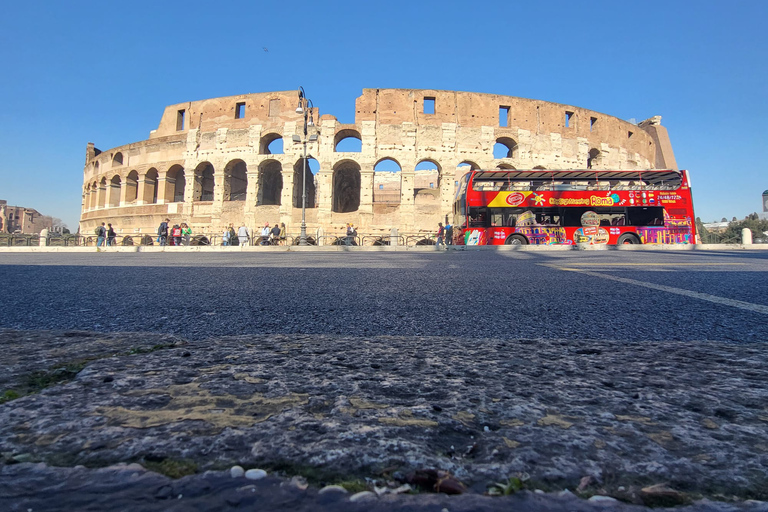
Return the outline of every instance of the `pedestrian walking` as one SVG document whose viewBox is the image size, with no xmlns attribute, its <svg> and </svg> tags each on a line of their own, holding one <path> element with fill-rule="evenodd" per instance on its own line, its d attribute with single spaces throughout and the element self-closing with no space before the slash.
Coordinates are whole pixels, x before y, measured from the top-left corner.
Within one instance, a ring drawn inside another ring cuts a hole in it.
<svg viewBox="0 0 768 512">
<path fill-rule="evenodd" d="M 158 236 L 157 242 L 162 246 L 167 245 L 168 241 L 168 224 L 171 220 L 167 217 L 160 225 L 157 232 Z"/>
<path fill-rule="evenodd" d="M 249 237 L 248 231 L 245 225 L 246 224 L 242 224 L 240 228 L 239 227 L 237 235 L 239 242 L 239 246 L 244 246 L 248 245 Z"/>
<path fill-rule="evenodd" d="M 188 246 L 190 245 L 190 242 L 192 230 L 191 229 L 186 223 L 182 223 L 181 225 L 183 241 L 183 245 Z"/>
<path fill-rule="evenodd" d="M 102 221 L 101 225 L 96 228 L 95 232 L 97 236 L 97 246 L 99 247 L 103 246 L 105 242 L 106 234 L 105 223 L 103 222 Z"/>
<path fill-rule="evenodd" d="M 445 230 L 445 242 L 446 246 L 451 245 L 453 245 L 453 226 L 448 223 L 446 223 Z"/>
<path fill-rule="evenodd" d="M 436 241 L 435 246 L 440 249 L 440 244 L 444 244 L 444 228 L 442 224 L 443 223 L 438 223 L 438 229 L 436 237 Z"/>
<path fill-rule="evenodd" d="M 116 245 L 116 233 L 113 228 L 111 223 L 108 224 L 107 235 L 107 246 L 112 246 Z"/>
</svg>

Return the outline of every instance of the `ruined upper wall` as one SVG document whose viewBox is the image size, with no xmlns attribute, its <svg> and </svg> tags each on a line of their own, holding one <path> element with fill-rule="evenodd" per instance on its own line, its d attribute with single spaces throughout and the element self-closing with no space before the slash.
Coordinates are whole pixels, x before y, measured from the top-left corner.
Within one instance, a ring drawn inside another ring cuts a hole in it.
<svg viewBox="0 0 768 512">
<path fill-rule="evenodd" d="M 264 93 L 255 93 L 181 103 L 166 107 L 157 130 L 151 132 L 150 139 L 184 133 L 191 129 L 215 130 L 220 128 L 237 129 L 244 129 L 256 124 L 268 127 L 282 128 L 285 122 L 298 121 L 301 116 L 295 112 L 298 104 L 298 94 L 296 90 Z M 315 120 L 319 119 L 318 109 L 314 108 L 313 113 Z M 238 105 L 243 105 L 242 111 L 238 111 Z M 182 112 L 183 119 L 179 119 Z"/>
<path fill-rule="evenodd" d="M 415 89 L 365 89 L 356 102 L 356 123 L 375 120 L 376 124 L 399 125 L 403 123 L 413 123 L 420 126 L 440 126 L 444 123 L 453 123 L 466 128 L 494 127 L 498 134 L 508 129 L 511 134 L 520 129 L 535 134 L 559 134 L 565 139 L 583 138 L 592 146 L 608 143 L 618 145 L 629 151 L 645 155 L 651 162 L 668 163 L 660 167 L 676 167 L 674 156 L 665 130 L 659 126 L 638 126 L 618 118 L 575 106 L 510 96 L 469 92 Z M 434 113 L 425 113 L 425 100 L 430 100 L 429 104 Z M 504 120 L 500 119 L 503 112 L 507 113 Z"/>
</svg>

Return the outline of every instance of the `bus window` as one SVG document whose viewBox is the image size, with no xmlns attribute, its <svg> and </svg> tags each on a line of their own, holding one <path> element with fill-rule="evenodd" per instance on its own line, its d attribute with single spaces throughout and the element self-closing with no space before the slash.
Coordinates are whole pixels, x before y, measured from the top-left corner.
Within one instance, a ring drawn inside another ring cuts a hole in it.
<svg viewBox="0 0 768 512">
<path fill-rule="evenodd" d="M 487 212 L 485 208 L 470 208 L 469 213 L 469 227 L 488 227 L 488 219 Z"/>
<path fill-rule="evenodd" d="M 640 226 L 660 226 L 664 225 L 664 211 L 663 207 L 629 207 L 627 210 L 627 216 L 629 221 L 629 225 Z"/>
</svg>

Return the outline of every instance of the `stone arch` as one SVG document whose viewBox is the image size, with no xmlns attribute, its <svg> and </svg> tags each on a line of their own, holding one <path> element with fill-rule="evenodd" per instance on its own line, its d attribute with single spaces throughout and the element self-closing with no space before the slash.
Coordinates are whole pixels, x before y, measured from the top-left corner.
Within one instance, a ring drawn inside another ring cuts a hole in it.
<svg viewBox="0 0 768 512">
<path fill-rule="evenodd" d="M 361 181 L 360 166 L 357 162 L 350 160 L 344 160 L 334 165 L 332 182 L 333 186 L 332 191 L 332 211 L 338 213 L 344 213 L 358 211 L 360 203 Z"/>
<path fill-rule="evenodd" d="M 138 173 L 136 170 L 132 170 L 127 175 L 125 184 L 126 188 L 126 196 L 125 200 L 129 203 L 135 203 L 138 198 Z"/>
<path fill-rule="evenodd" d="M 282 175 L 282 164 L 278 161 L 269 159 L 262 162 L 259 166 L 259 180 L 258 178 L 259 187 L 257 197 L 257 206 L 266 205 L 280 205 L 283 184 Z"/>
<path fill-rule="evenodd" d="M 398 161 L 390 157 L 385 157 L 378 160 L 374 166 L 374 174 L 373 203 L 384 203 L 395 204 L 401 202 L 402 179 L 402 169 Z"/>
<path fill-rule="evenodd" d="M 110 180 L 108 184 L 107 192 L 106 205 L 108 207 L 116 207 L 120 205 L 120 193 L 122 182 L 120 175 L 114 175 Z"/>
<path fill-rule="evenodd" d="M 284 152 L 280 150 L 280 153 L 273 153 L 270 147 L 272 143 L 279 139 L 282 140 L 282 134 L 273 132 L 262 136 L 260 140 L 260 147 L 259 154 L 265 155 L 274 154 L 281 154 Z"/>
<path fill-rule="evenodd" d="M 123 165 L 123 155 L 121 152 L 117 152 L 113 157 L 112 162 L 112 166 L 114 167 Z"/>
<path fill-rule="evenodd" d="M 362 152 L 362 138 L 360 132 L 354 129 L 344 129 L 337 132 L 334 137 L 334 152 Z"/>
<path fill-rule="evenodd" d="M 430 200 L 439 198 L 440 194 L 440 188 L 442 181 L 442 170 L 440 165 L 436 160 L 430 159 L 423 159 L 418 162 L 414 168 L 415 173 L 414 182 L 414 197 L 422 196 L 423 199 Z"/>
<path fill-rule="evenodd" d="M 500 163 L 502 164 L 497 165 L 496 169 L 513 170 L 517 170 L 515 169 L 517 168 L 510 164 Z"/>
<path fill-rule="evenodd" d="M 304 159 L 299 159 L 294 165 L 293 194 L 293 207 L 298 208 L 302 208 L 302 189 L 303 185 L 302 174 L 304 170 Z M 316 199 L 316 188 L 315 179 L 309 162 L 317 161 L 311 158 L 307 158 L 306 167 L 304 178 L 306 181 L 306 208 L 314 208 Z"/>
<path fill-rule="evenodd" d="M 539 165 L 532 168 L 535 170 L 546 170 L 546 167 Z"/>
<path fill-rule="evenodd" d="M 244 161 L 237 159 L 229 162 L 226 166 L 224 172 L 224 201 L 245 201 L 247 193 L 247 167 Z"/>
<path fill-rule="evenodd" d="M 94 181 L 91 186 L 91 191 L 90 208 L 93 209 L 97 208 L 99 204 L 99 188 L 98 181 Z"/>
<path fill-rule="evenodd" d="M 591 169 L 592 168 L 598 168 L 600 164 L 600 158 L 601 154 L 600 150 L 595 148 L 591 148 L 588 154 L 587 163 L 587 168 Z"/>
<path fill-rule="evenodd" d="M 173 202 L 184 202 L 184 192 L 186 185 L 185 173 L 184 169 L 181 165 L 175 164 L 166 172 L 166 198 Z"/>
<path fill-rule="evenodd" d="M 510 137 L 498 137 L 494 146 L 493 155 L 494 159 L 511 158 L 516 158 L 517 156 L 518 145 L 516 141 Z"/>
<path fill-rule="evenodd" d="M 94 162 L 94 168 L 96 173 L 100 172 L 99 171 L 100 165 L 98 160 Z"/>
<path fill-rule="evenodd" d="M 156 204 L 158 196 L 158 172 L 156 168 L 151 168 L 145 173 L 145 177 L 144 202 L 147 203 Z"/>
<path fill-rule="evenodd" d="M 194 172 L 194 183 L 193 198 L 197 201 L 213 201 L 215 184 L 214 177 L 214 166 L 209 162 L 206 161 L 199 163 Z"/>
</svg>

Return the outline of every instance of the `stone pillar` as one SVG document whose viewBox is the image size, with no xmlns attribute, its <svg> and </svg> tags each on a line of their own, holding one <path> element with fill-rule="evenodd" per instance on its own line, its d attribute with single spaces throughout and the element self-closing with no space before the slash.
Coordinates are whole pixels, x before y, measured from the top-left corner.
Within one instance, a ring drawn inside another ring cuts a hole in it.
<svg viewBox="0 0 768 512">
<path fill-rule="evenodd" d="M 360 183 L 360 198 L 359 213 L 373 215 L 373 200 L 374 178 L 375 171 L 371 169 L 362 170 L 361 168 L 360 173 L 361 182 Z"/>
<path fill-rule="evenodd" d="M 121 184 L 119 191 L 119 206 L 124 206 L 129 202 L 127 201 L 128 189 L 129 190 L 127 176 Z"/>
<path fill-rule="evenodd" d="M 750 229 L 748 228 L 743 228 L 742 231 L 742 244 L 745 245 L 751 245 L 752 243 L 752 233 Z"/>
<path fill-rule="evenodd" d="M 106 200 L 107 184 L 98 184 L 97 202 L 96 207 L 99 208 L 104 208 L 106 205 Z"/>
<path fill-rule="evenodd" d="M 332 210 L 332 198 L 333 176 L 333 171 L 327 168 L 322 167 L 317 174 L 316 202 L 319 209 L 319 214 L 330 215 Z"/>
<path fill-rule="evenodd" d="M 279 210 L 281 218 L 290 217 L 292 212 L 293 204 L 294 176 L 294 171 L 293 166 L 282 163 L 281 166 L 282 187 L 281 194 L 280 208 Z M 301 199 L 299 199 L 299 204 L 301 204 Z"/>
<path fill-rule="evenodd" d="M 224 202 L 224 184 L 225 178 L 224 169 L 226 164 L 218 161 L 214 168 L 214 189 L 212 211 L 213 216 L 216 216 L 220 217 L 223 210 Z M 227 129 L 221 129 L 218 131 L 224 130 L 225 134 Z"/>
<path fill-rule="evenodd" d="M 391 229 L 390 240 L 390 246 L 397 246 L 399 243 L 398 230 L 397 228 L 393 228 Z"/>
<path fill-rule="evenodd" d="M 151 203 L 152 198 L 150 197 L 148 201 L 146 198 L 147 194 L 151 192 L 151 187 L 147 187 L 146 176 L 140 176 L 137 181 L 137 199 L 136 204 L 141 205 Z"/>
<path fill-rule="evenodd" d="M 163 175 L 158 175 L 157 184 L 157 204 L 163 204 L 171 202 L 168 197 L 168 185 L 166 175 L 162 174 Z M 171 189 L 171 195 L 173 192 Z"/>
<path fill-rule="evenodd" d="M 247 185 L 246 198 L 244 208 L 244 212 L 254 211 L 257 204 L 257 198 L 259 179 L 258 164 L 254 163 L 253 166 L 247 164 L 247 170 L 246 174 L 247 178 Z"/>
<path fill-rule="evenodd" d="M 48 241 L 49 233 L 48 229 L 44 229 L 40 231 L 39 246 L 43 247 L 48 245 Z"/>
</svg>

